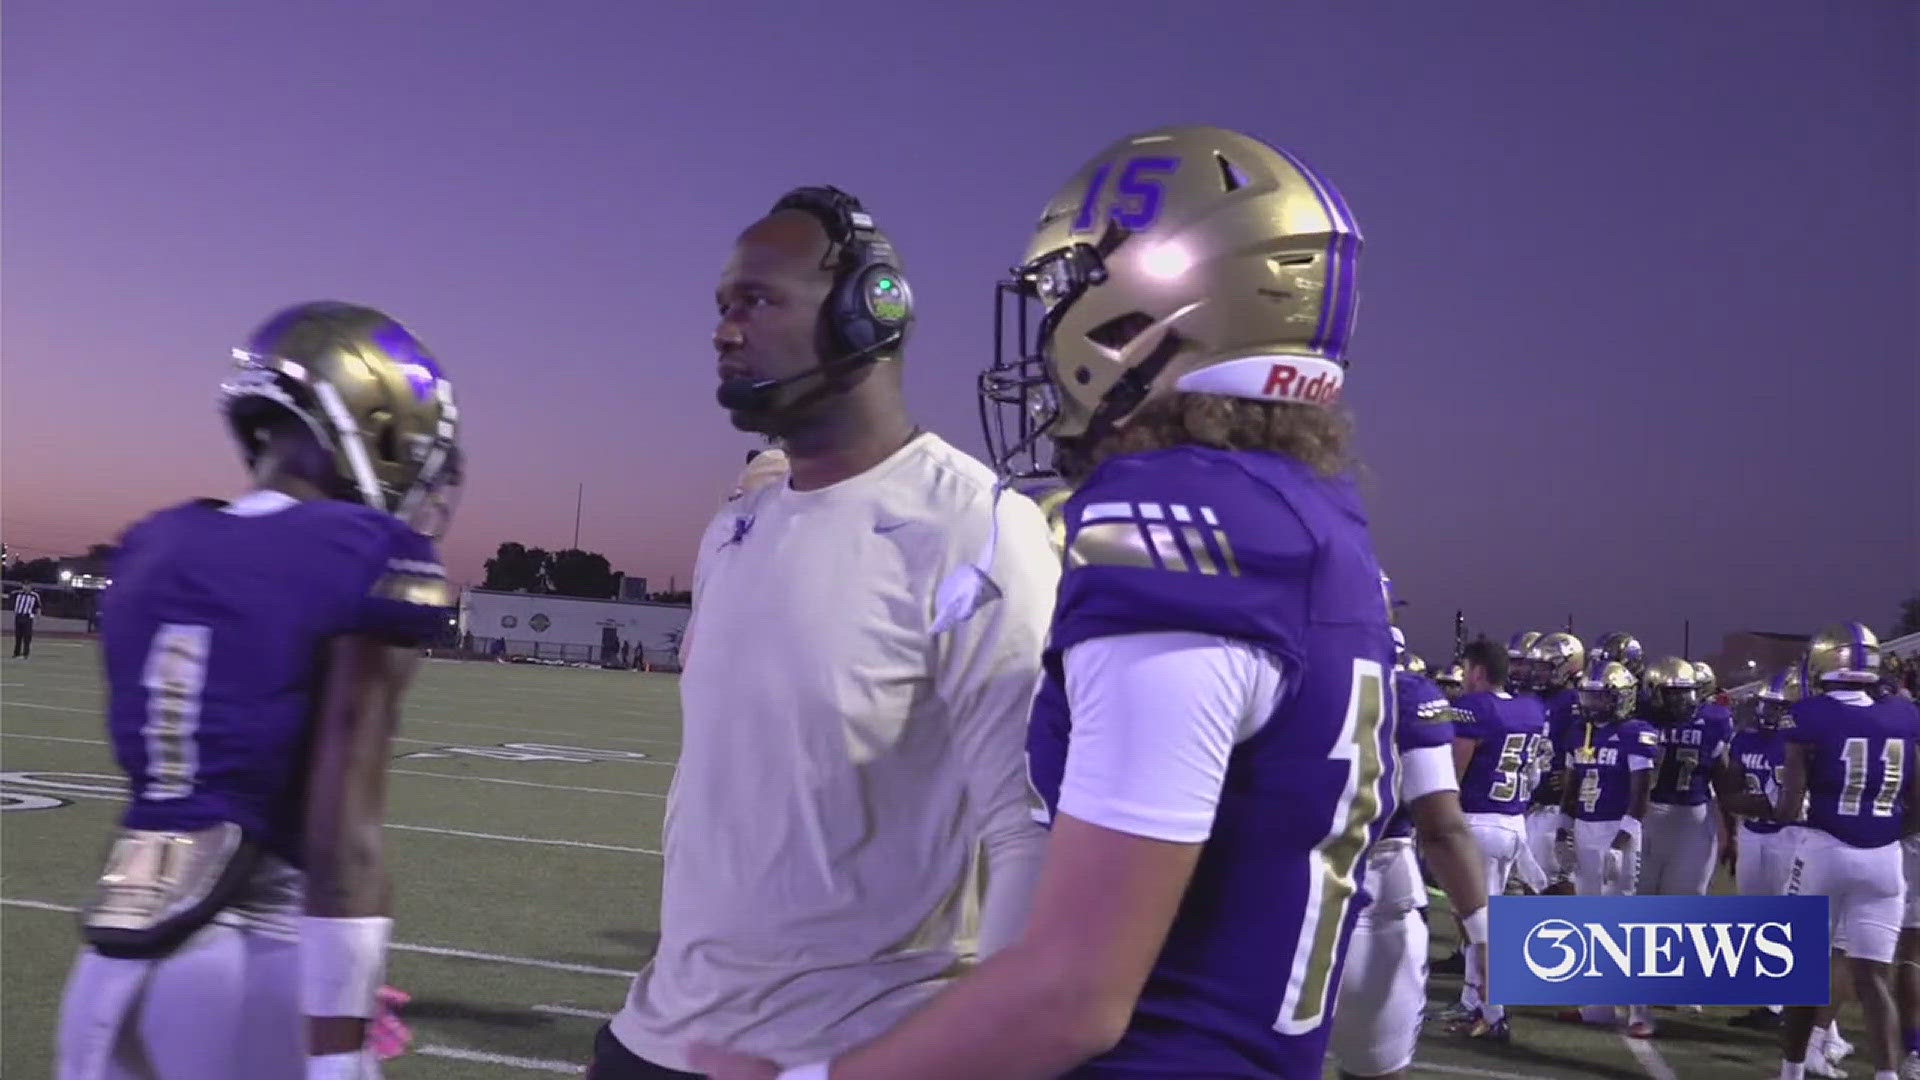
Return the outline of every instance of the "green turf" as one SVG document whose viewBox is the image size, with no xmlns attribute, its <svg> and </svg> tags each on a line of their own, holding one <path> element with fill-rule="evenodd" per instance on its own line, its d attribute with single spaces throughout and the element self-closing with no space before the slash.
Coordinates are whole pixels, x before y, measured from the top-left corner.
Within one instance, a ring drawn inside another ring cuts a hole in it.
<svg viewBox="0 0 1920 1080">
<path fill-rule="evenodd" d="M 389 980 L 414 995 L 404 1013 L 416 1033 L 416 1052 L 387 1066 L 394 1080 L 552 1074 L 585 1063 L 598 1020 L 537 1009 L 614 1010 L 656 937 L 662 812 L 678 743 L 677 683 L 671 676 L 487 664 L 429 663 L 422 667 L 395 752 L 390 823 L 389 857 L 396 885 L 396 942 L 483 955 L 447 956 L 399 949 L 391 956 Z M 0 667 L 0 790 L 61 797 L 63 807 L 6 812 L 0 823 L 0 956 L 0 1076 L 27 1078 L 49 1076 L 54 1012 L 77 939 L 71 912 L 20 906 L 19 901 L 71 907 L 85 897 L 119 803 L 103 793 L 52 788 L 51 783 L 112 789 L 119 783 L 101 739 L 99 677 L 90 644 L 42 640 L 32 660 Z M 1614 1033 L 1555 1023 L 1541 1010 L 1519 1010 L 1511 1048 L 1466 1044 L 1432 1027 L 1422 1040 L 1414 1076 L 1645 1078 L 1651 1073 Z M 1772 1040 L 1727 1027 L 1725 1009 L 1694 1017 L 1662 1009 L 1658 1052 L 1679 1080 L 1770 1075 L 1777 1059 Z M 1458 980 L 1435 976 L 1430 989 L 1436 1005 L 1457 996 Z M 466 1050 L 527 1060 L 518 1064 L 447 1057 Z M 593 761 L 513 759 L 587 756 L 564 748 L 614 753 Z M 598 970 L 567 970 L 514 961 L 533 961 Z M 1448 937 L 1444 918 L 1434 919 L 1436 939 Z M 536 744 L 549 749 L 505 750 L 505 744 Z"/>
</svg>

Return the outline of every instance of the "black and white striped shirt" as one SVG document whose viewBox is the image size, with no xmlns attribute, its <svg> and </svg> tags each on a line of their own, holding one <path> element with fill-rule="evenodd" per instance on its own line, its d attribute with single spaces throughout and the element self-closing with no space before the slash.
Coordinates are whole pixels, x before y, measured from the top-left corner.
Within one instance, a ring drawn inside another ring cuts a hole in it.
<svg viewBox="0 0 1920 1080">
<path fill-rule="evenodd" d="M 24 590 L 15 593 L 13 604 L 13 610 L 16 616 L 36 617 L 39 610 L 40 602 L 38 594 Z"/>
</svg>

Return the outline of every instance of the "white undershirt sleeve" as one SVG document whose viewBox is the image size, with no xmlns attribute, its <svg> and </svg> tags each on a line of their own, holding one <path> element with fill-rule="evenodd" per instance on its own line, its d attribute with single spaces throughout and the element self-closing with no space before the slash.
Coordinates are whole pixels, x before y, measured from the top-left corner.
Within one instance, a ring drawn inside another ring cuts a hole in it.
<svg viewBox="0 0 1920 1080">
<path fill-rule="evenodd" d="M 1431 793 L 1459 790 L 1451 745 L 1417 748 L 1403 753 L 1400 758 L 1401 779 L 1400 784 L 1402 803 L 1408 804 Z"/>
<path fill-rule="evenodd" d="M 1209 836 L 1232 748 L 1261 729 L 1272 713 L 1286 682 L 1279 659 L 1247 643 L 1193 632 L 1154 632 L 1092 639 L 1072 646 L 1063 658 L 1072 723 L 1071 739 L 1058 803 L 1059 810 L 1087 822 L 1124 833 L 1172 842 L 1201 843 Z"/>
</svg>

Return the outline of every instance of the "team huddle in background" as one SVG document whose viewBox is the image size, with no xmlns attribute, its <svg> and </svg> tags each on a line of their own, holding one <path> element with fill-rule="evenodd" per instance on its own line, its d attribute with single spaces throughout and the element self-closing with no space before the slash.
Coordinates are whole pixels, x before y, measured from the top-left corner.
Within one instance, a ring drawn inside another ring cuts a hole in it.
<svg viewBox="0 0 1920 1080">
<path fill-rule="evenodd" d="M 1909 700 L 1880 693 L 1878 643 L 1857 623 L 1824 633 L 1740 725 L 1701 664 L 1643 658 L 1637 641 L 1612 634 L 1588 653 L 1569 633 L 1474 644 L 1431 681 L 1397 638 L 1339 407 L 1357 298 L 1358 225 L 1332 182 L 1290 153 L 1238 132 L 1186 124 L 1116 140 L 1054 193 L 1001 295 L 1019 314 L 979 382 L 988 464 L 912 422 L 900 387 L 914 298 L 894 248 L 861 202 L 835 188 L 796 188 L 738 235 L 715 292 L 716 400 L 736 428 L 771 440 L 701 536 L 679 682 L 683 735 L 666 816 L 658 946 L 590 1048 L 589 1080 L 974 1080 L 1247 1077 L 1394 1076 L 1409 1068 L 1424 1019 L 1429 877 L 1447 897 L 1466 949 L 1456 1029 L 1473 1038 L 1511 1039 L 1510 1019 L 1486 995 L 1487 896 L 1510 887 L 1601 895 L 1707 891 L 1726 834 L 1744 891 L 1828 894 L 1878 1069 L 1920 1060 L 1920 997 L 1903 965 L 1897 1017 L 1888 967 L 1920 931 L 1903 879 L 1917 717 Z M 132 796 L 90 903 L 58 1030 L 60 1080 L 369 1080 L 400 1041 L 384 984 L 390 893 L 380 841 L 390 740 L 421 643 L 444 627 L 453 598 L 436 550 L 464 475 L 452 381 L 411 332 L 373 308 L 316 302 L 275 315 L 238 352 L 222 401 L 254 489 L 161 511 L 127 531 L 103 619 L 110 739 Z M 1785 1010 L 1783 1076 L 1832 1075 L 1832 1011 Z M 1628 1004 L 1627 1032 L 1654 1035 L 1649 1010 Z"/>
<path fill-rule="evenodd" d="M 1844 623 L 1814 635 L 1801 661 L 1771 676 L 1737 714 L 1709 666 L 1674 656 L 1648 661 L 1637 639 L 1610 632 L 1590 652 L 1570 633 L 1519 632 L 1503 651 L 1482 638 L 1434 679 L 1453 702 L 1463 803 L 1485 859 L 1488 890 L 1591 895 L 1705 895 L 1722 861 L 1732 869 L 1736 890 L 1745 895 L 1807 894 L 1829 896 L 1835 954 L 1845 955 L 1848 979 L 1865 1013 L 1868 1047 L 1878 1075 L 1900 1065 L 1904 1077 L 1920 1076 L 1920 846 L 1910 763 L 1920 712 L 1890 676 L 1874 634 L 1861 623 Z M 1838 1062 L 1853 1050 L 1832 1019 L 1836 1008 L 1796 1009 L 1761 1006 L 1731 1022 L 1747 1028 L 1783 1029 L 1783 1078 L 1839 1076 Z M 1475 955 L 1468 953 L 1462 998 L 1448 1016 L 1453 1028 L 1475 1037 L 1510 1038 L 1503 1010 L 1480 999 Z M 1637 1039 L 1658 1033 L 1650 1007 L 1627 1004 L 1624 1031 Z M 1617 1025 L 1616 1007 L 1588 1006 L 1562 1014 L 1562 1020 Z M 1408 655 L 1402 665 L 1423 672 L 1426 664 Z"/>
</svg>

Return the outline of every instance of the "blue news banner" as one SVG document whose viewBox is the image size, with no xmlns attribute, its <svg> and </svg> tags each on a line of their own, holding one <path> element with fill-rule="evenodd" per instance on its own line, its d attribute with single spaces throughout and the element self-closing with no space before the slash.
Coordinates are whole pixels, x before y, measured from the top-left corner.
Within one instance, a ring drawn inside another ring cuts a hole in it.
<svg viewBox="0 0 1920 1080">
<path fill-rule="evenodd" d="M 1824 896 L 1498 896 L 1490 898 L 1487 1000 L 1500 1005 L 1824 1005 L 1829 1001 L 1829 899 Z"/>
</svg>

